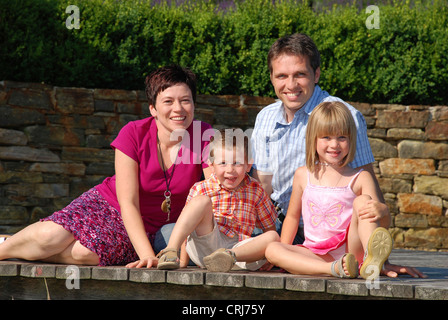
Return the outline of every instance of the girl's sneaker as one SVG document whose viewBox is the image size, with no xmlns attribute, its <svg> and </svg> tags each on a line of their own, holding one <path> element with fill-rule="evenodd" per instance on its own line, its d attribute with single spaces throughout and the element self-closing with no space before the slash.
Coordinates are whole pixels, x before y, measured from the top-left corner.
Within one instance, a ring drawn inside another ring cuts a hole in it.
<svg viewBox="0 0 448 320">
<path fill-rule="evenodd" d="M 362 266 L 360 270 L 360 274 L 362 278 L 370 280 L 374 280 L 379 277 L 380 273 L 385 262 L 388 258 L 392 250 L 393 244 L 392 238 L 389 232 L 385 228 L 379 227 L 374 230 L 369 239 L 367 250 L 366 250 Z"/>
</svg>

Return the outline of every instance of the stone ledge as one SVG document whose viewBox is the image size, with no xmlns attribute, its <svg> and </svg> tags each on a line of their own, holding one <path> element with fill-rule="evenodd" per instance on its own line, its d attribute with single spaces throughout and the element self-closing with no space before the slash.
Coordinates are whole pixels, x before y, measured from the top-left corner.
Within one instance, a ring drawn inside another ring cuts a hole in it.
<svg viewBox="0 0 448 320">
<path fill-rule="evenodd" d="M 432 300 L 448 300 L 448 253 L 395 250 L 391 256 L 391 263 L 409 265 L 409 261 L 414 261 L 414 265 L 429 276 L 425 279 L 414 279 L 406 275 L 395 279 L 382 277 L 375 283 L 367 282 L 363 279 L 341 279 L 324 276 L 293 275 L 276 270 L 265 272 L 234 271 L 226 273 L 212 273 L 196 267 L 165 271 L 154 269 L 128 269 L 124 267 L 71 266 L 28 262 L 16 260 L 0 261 L 0 282 L 10 284 L 5 286 L 5 291 L 17 287 L 11 283 L 29 283 L 30 291 L 35 287 L 29 282 L 33 279 L 51 283 L 50 293 L 59 291 L 59 296 L 69 299 L 72 293 L 65 288 L 67 281 L 72 280 L 77 276 L 82 286 L 93 286 L 104 292 L 100 299 L 117 299 L 117 289 L 126 291 L 122 296 L 118 295 L 118 299 L 155 299 L 154 294 L 163 299 L 188 299 L 200 292 L 197 299 L 224 299 L 226 295 L 236 298 L 254 296 L 263 299 L 308 299 L 317 293 L 321 299 L 349 298 L 366 299 L 409 299 Z M 88 291 L 77 290 L 76 295 L 77 299 L 96 299 Z M 30 292 L 25 297 L 35 298 Z M 427 267 L 421 267 L 423 261 Z M 8 292 L 3 292 L 3 296 L 7 296 Z M 174 286 L 176 290 L 168 290 Z M 152 295 L 147 294 L 152 291 Z"/>
</svg>

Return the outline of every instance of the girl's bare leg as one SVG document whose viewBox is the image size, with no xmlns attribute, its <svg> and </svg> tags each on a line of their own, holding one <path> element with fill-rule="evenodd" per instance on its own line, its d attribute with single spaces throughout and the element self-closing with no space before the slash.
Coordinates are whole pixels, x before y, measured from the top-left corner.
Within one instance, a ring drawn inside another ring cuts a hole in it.
<svg viewBox="0 0 448 320">
<path fill-rule="evenodd" d="M 360 219 L 358 216 L 358 209 L 363 207 L 364 203 L 371 199 L 371 197 L 366 195 L 361 195 L 356 198 L 353 204 L 353 213 L 348 235 L 347 246 L 348 251 L 354 254 L 358 262 L 362 262 L 364 257 L 364 253 L 367 247 L 370 236 L 375 229 L 379 227 L 379 221 L 372 222 L 368 220 Z"/>
<path fill-rule="evenodd" d="M 0 244 L 0 260 L 15 258 L 33 261 L 38 260 L 51 262 L 84 264 L 84 258 L 88 256 L 87 262 L 95 262 L 93 258 L 98 256 L 86 248 L 77 243 L 71 232 L 66 230 L 61 226 L 49 220 L 44 222 L 37 222 L 25 228 L 6 240 Z M 84 257 L 79 260 L 77 258 Z M 72 253 L 71 258 L 69 253 Z"/>
<path fill-rule="evenodd" d="M 289 273 L 296 274 L 310 275 L 323 274 L 332 275 L 331 270 L 331 266 L 334 259 L 331 255 L 316 255 L 308 249 L 300 246 L 288 245 L 277 242 L 272 242 L 268 247 L 266 251 L 266 257 L 269 262 L 288 271 Z M 344 257 L 343 264 L 345 273 L 348 274 L 345 265 L 345 259 Z M 336 264 L 336 271 L 338 272 Z"/>
</svg>

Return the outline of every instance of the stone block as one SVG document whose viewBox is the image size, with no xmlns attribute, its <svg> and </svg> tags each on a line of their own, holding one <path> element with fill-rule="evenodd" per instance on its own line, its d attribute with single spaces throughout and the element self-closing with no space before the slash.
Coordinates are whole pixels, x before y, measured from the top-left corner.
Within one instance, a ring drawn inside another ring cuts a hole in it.
<svg viewBox="0 0 448 320">
<path fill-rule="evenodd" d="M 43 178 L 41 173 L 35 172 L 29 172 L 11 171 L 7 171 L 5 172 L 0 172 L 0 183 L 6 183 L 10 184 L 17 183 L 39 183 L 43 182 Z"/>
<path fill-rule="evenodd" d="M 382 128 L 425 128 L 428 122 L 430 114 L 429 111 L 407 111 L 385 110 L 378 110 L 376 126 Z"/>
<path fill-rule="evenodd" d="M 0 127 L 5 128 L 11 128 L 18 127 L 26 125 L 39 124 L 45 124 L 46 120 L 44 115 L 38 111 L 30 109 L 14 107 L 6 105 L 8 106 L 0 106 L 0 114 L 2 115 L 0 118 Z"/>
<path fill-rule="evenodd" d="M 55 87 L 54 89 L 56 101 L 57 101 L 56 108 L 57 111 L 63 114 L 93 114 L 94 110 L 93 89 L 77 88 L 69 88 Z"/>
<path fill-rule="evenodd" d="M 9 145 L 24 146 L 27 144 L 28 140 L 26 136 L 22 131 L 16 130 L 12 130 L 0 128 L 0 144 Z"/>
<path fill-rule="evenodd" d="M 365 116 L 371 116 L 375 115 L 375 108 L 371 105 L 373 104 L 368 103 L 352 102 L 347 102 L 350 104 L 358 110 Z"/>
<path fill-rule="evenodd" d="M 404 194 L 402 193 L 397 195 L 398 201 L 398 205 L 401 212 L 408 213 L 415 213 L 431 215 L 442 215 L 442 200 L 440 197 L 421 194 L 420 193 Z"/>
<path fill-rule="evenodd" d="M 91 279 L 102 280 L 116 280 L 123 281 L 128 280 L 128 273 L 129 269 L 121 267 L 96 267 L 92 269 Z"/>
<path fill-rule="evenodd" d="M 60 146 L 77 146 L 84 145 L 85 138 L 84 137 L 84 130 L 80 129 L 71 128 L 67 128 L 59 126 L 32 126 L 25 128 L 24 132 L 27 134 L 30 144 L 37 145 Z"/>
<path fill-rule="evenodd" d="M 33 172 L 37 172 L 50 173 L 67 175 L 74 176 L 81 176 L 85 175 L 86 170 L 86 166 L 81 163 L 51 163 L 53 164 L 47 163 L 35 163 L 30 166 L 29 171 Z"/>
<path fill-rule="evenodd" d="M 448 106 L 435 106 L 433 107 L 429 107 L 429 110 L 432 116 L 432 119 L 435 121 L 441 121 L 448 120 Z"/>
<path fill-rule="evenodd" d="M 17 264 L 16 264 L 4 262 L 2 263 L 0 263 L 0 277 L 9 276 L 17 276 L 19 272 L 19 269 Z"/>
<path fill-rule="evenodd" d="M 25 224 L 28 222 L 29 216 L 26 208 L 22 206 L 5 205 L 1 205 L 3 206 L 0 206 L 0 225 L 18 225 Z"/>
<path fill-rule="evenodd" d="M 433 227 L 439 227 L 448 228 L 448 211 L 447 209 L 446 212 L 441 216 L 427 216 L 428 226 Z"/>
<path fill-rule="evenodd" d="M 94 88 L 93 93 L 95 99 L 110 100 L 136 100 L 137 96 L 135 91 L 124 90 L 118 89 L 95 89 Z"/>
<path fill-rule="evenodd" d="M 244 128 L 248 122 L 249 118 L 248 114 L 248 110 L 245 108 L 237 108 L 219 107 L 214 109 L 214 118 L 217 124 L 226 125 L 224 126 L 233 127 Z M 251 119 L 254 121 L 256 119 Z"/>
<path fill-rule="evenodd" d="M 277 100 L 276 99 L 272 97 L 266 97 L 254 96 L 242 95 L 243 103 L 245 105 L 254 106 L 258 106 L 263 107 L 273 103 Z"/>
<path fill-rule="evenodd" d="M 285 289 L 293 291 L 314 292 L 325 292 L 326 288 L 326 280 L 321 278 L 309 277 L 310 278 L 294 277 L 286 277 Z"/>
<path fill-rule="evenodd" d="M 387 132 L 387 138 L 392 139 L 400 140 L 403 139 L 424 140 L 426 139 L 426 134 L 421 130 L 423 129 L 403 128 L 390 128 Z"/>
<path fill-rule="evenodd" d="M 96 162 L 114 162 L 114 151 L 110 149 L 110 150 L 101 149 L 93 148 L 71 147 L 63 147 L 62 152 L 62 159 L 65 160 L 75 161 Z"/>
<path fill-rule="evenodd" d="M 85 173 L 89 175 L 96 175 L 111 176 L 115 174 L 115 170 L 114 163 L 110 162 L 105 163 L 103 162 L 92 162 L 90 163 L 89 163 L 86 169 Z"/>
<path fill-rule="evenodd" d="M 59 114 L 55 115 L 47 115 L 48 121 L 53 125 L 60 125 L 67 128 L 92 129 L 101 130 L 105 129 L 105 125 L 104 120 L 101 116 L 81 115 L 77 114 L 71 115 L 64 115 Z"/>
<path fill-rule="evenodd" d="M 168 271 L 167 274 L 166 281 L 167 283 L 185 285 L 203 285 L 204 283 L 204 277 L 205 271 L 198 268 L 196 269 L 198 270 L 190 270 L 186 269 L 173 271 Z"/>
<path fill-rule="evenodd" d="M 368 296 L 369 292 L 365 281 L 353 280 L 327 280 L 327 293 L 334 294 L 348 295 L 355 296 Z"/>
<path fill-rule="evenodd" d="M 38 109 L 43 110 L 52 110 L 53 106 L 50 98 L 47 92 L 42 90 L 21 89 L 17 90 L 12 90 L 9 99 L 8 104 L 16 106 L 25 107 L 29 107 Z"/>
<path fill-rule="evenodd" d="M 437 249 L 448 248 L 448 228 L 436 228 L 432 227 L 427 229 L 416 229 L 412 228 L 404 232 L 405 243 L 407 247 L 423 248 L 431 250 Z"/>
<path fill-rule="evenodd" d="M 92 267 L 76 265 L 69 265 L 65 266 L 57 266 L 56 271 L 56 275 L 54 276 L 58 279 L 65 279 L 69 278 L 74 279 L 91 279 Z"/>
<path fill-rule="evenodd" d="M 146 96 L 146 92 L 143 90 L 136 90 L 137 100 L 140 101 L 146 101 L 146 102 L 148 101 Z"/>
<path fill-rule="evenodd" d="M 383 139 L 387 137 L 386 130 L 387 129 L 378 128 L 380 129 L 372 128 L 371 129 L 367 129 L 367 134 L 369 138 L 376 138 Z"/>
<path fill-rule="evenodd" d="M 247 276 L 246 274 L 245 286 L 248 287 L 252 288 L 269 289 L 284 289 L 285 287 L 285 277 L 280 275 L 272 275 L 268 276 L 260 274 L 248 274 Z"/>
<path fill-rule="evenodd" d="M 226 106 L 239 107 L 240 105 L 240 100 L 241 100 L 240 96 L 228 95 L 212 95 L 198 94 L 197 96 L 196 103 L 198 104 L 214 106 Z"/>
<path fill-rule="evenodd" d="M 69 195 L 69 185 L 67 184 L 57 184 L 59 183 L 51 184 L 47 183 L 44 183 L 40 184 L 34 184 L 35 190 L 33 194 L 33 195 L 39 198 L 51 199 L 54 198 L 65 197 Z"/>
<path fill-rule="evenodd" d="M 206 277 L 205 284 L 208 285 L 214 286 L 233 287 L 244 287 L 245 280 L 245 276 L 241 274 L 235 273 L 226 273 L 208 272 L 207 274 L 206 272 Z"/>
<path fill-rule="evenodd" d="M 405 298 L 412 299 L 414 296 L 414 291 L 412 286 L 406 284 L 394 283 L 384 283 L 380 277 L 379 288 L 374 288 L 370 289 L 370 295 L 378 297 L 397 298 Z"/>
<path fill-rule="evenodd" d="M 0 147 L 0 159 L 9 160 L 27 161 L 34 162 L 60 162 L 59 156 L 50 151 L 46 149 L 41 149 L 33 148 L 26 146 L 13 146 L 11 147 Z"/>
<path fill-rule="evenodd" d="M 113 136 L 109 135 L 88 135 L 86 139 L 86 147 L 91 148 L 110 148 L 110 145 L 116 136 L 114 134 Z"/>
<path fill-rule="evenodd" d="M 416 214 L 399 214 L 394 217 L 394 225 L 395 227 L 404 228 L 427 228 L 428 226 L 428 220 L 426 215 Z"/>
<path fill-rule="evenodd" d="M 408 159 L 394 158 L 390 158 L 384 160 L 379 163 L 379 167 L 382 175 L 389 176 L 404 174 L 434 175 L 435 171 L 435 161 L 431 159 Z"/>
<path fill-rule="evenodd" d="M 381 189 L 383 193 L 410 193 L 412 190 L 412 182 L 408 180 L 405 180 L 397 178 L 385 178 L 379 177 L 378 180 Z"/>
<path fill-rule="evenodd" d="M 130 269 L 129 280 L 133 282 L 146 283 L 165 283 L 166 279 L 166 271 L 153 269 Z"/>
<path fill-rule="evenodd" d="M 448 300 L 448 289 L 447 289 L 443 287 L 437 288 L 438 287 L 416 286 L 415 291 L 415 297 L 416 299 L 429 300 Z"/>
<path fill-rule="evenodd" d="M 56 273 L 56 265 L 50 265 L 28 264 L 23 264 L 20 271 L 20 275 L 24 277 L 41 278 L 54 278 Z"/>
<path fill-rule="evenodd" d="M 104 117 L 106 128 L 106 132 L 109 134 L 114 134 L 112 135 L 118 134 L 122 127 L 131 121 L 139 120 L 139 116 L 135 115 L 127 114 L 121 114 L 120 116 Z"/>
<path fill-rule="evenodd" d="M 442 161 L 439 161 L 439 163 L 437 175 L 441 177 L 447 177 L 448 179 L 448 161 L 446 160 Z"/>
<path fill-rule="evenodd" d="M 393 145 L 380 139 L 373 138 L 369 138 L 369 142 L 374 156 L 376 158 L 384 159 L 385 158 L 394 158 L 398 155 L 397 150 Z"/>
<path fill-rule="evenodd" d="M 127 102 L 117 102 L 117 113 L 125 113 L 138 115 L 142 114 L 142 106 L 138 103 L 131 101 Z"/>
<path fill-rule="evenodd" d="M 211 125 L 215 124 L 214 123 L 214 113 L 212 110 L 208 110 L 204 108 L 196 108 L 195 111 L 195 119 L 205 122 Z"/>
<path fill-rule="evenodd" d="M 87 175 L 82 177 L 77 176 L 70 179 L 70 191 L 69 196 L 73 198 L 75 198 L 91 188 L 103 182 L 103 180 L 107 177 L 103 176 L 91 176 Z"/>
<path fill-rule="evenodd" d="M 440 122 L 433 121 L 429 122 L 426 128 L 426 135 L 428 139 L 433 140 L 438 140 L 447 141 L 448 137 L 448 123 L 446 122 Z"/>
<path fill-rule="evenodd" d="M 448 178 L 443 178 L 435 176 L 417 176 L 414 180 L 413 192 L 418 193 L 430 194 L 440 196 L 447 200 L 448 198 Z"/>
<path fill-rule="evenodd" d="M 113 101 L 107 100 L 103 100 L 95 99 L 94 104 L 95 112 L 114 112 L 115 110 L 115 104 Z"/>
<path fill-rule="evenodd" d="M 448 159 L 448 144 L 443 143 L 425 142 L 416 141 L 404 140 L 397 145 L 399 158 L 420 158 L 441 160 L 442 159 Z"/>
</svg>

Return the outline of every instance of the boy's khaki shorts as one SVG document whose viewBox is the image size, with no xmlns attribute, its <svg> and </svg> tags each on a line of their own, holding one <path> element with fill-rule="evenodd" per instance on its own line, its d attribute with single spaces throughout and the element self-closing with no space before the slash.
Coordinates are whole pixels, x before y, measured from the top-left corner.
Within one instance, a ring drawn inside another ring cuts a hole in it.
<svg viewBox="0 0 448 320">
<path fill-rule="evenodd" d="M 231 238 L 220 232 L 215 219 L 214 222 L 214 227 L 212 232 L 203 236 L 198 236 L 194 230 L 188 237 L 187 240 L 186 250 L 191 260 L 198 266 L 205 268 L 203 261 L 204 257 L 209 255 L 218 249 L 222 248 L 231 249 L 240 246 L 253 240 L 255 238 L 251 238 L 238 242 L 238 237 Z M 265 259 L 250 263 L 242 262 L 237 262 L 232 270 L 241 269 L 254 271 L 258 269 L 266 263 Z"/>
</svg>

